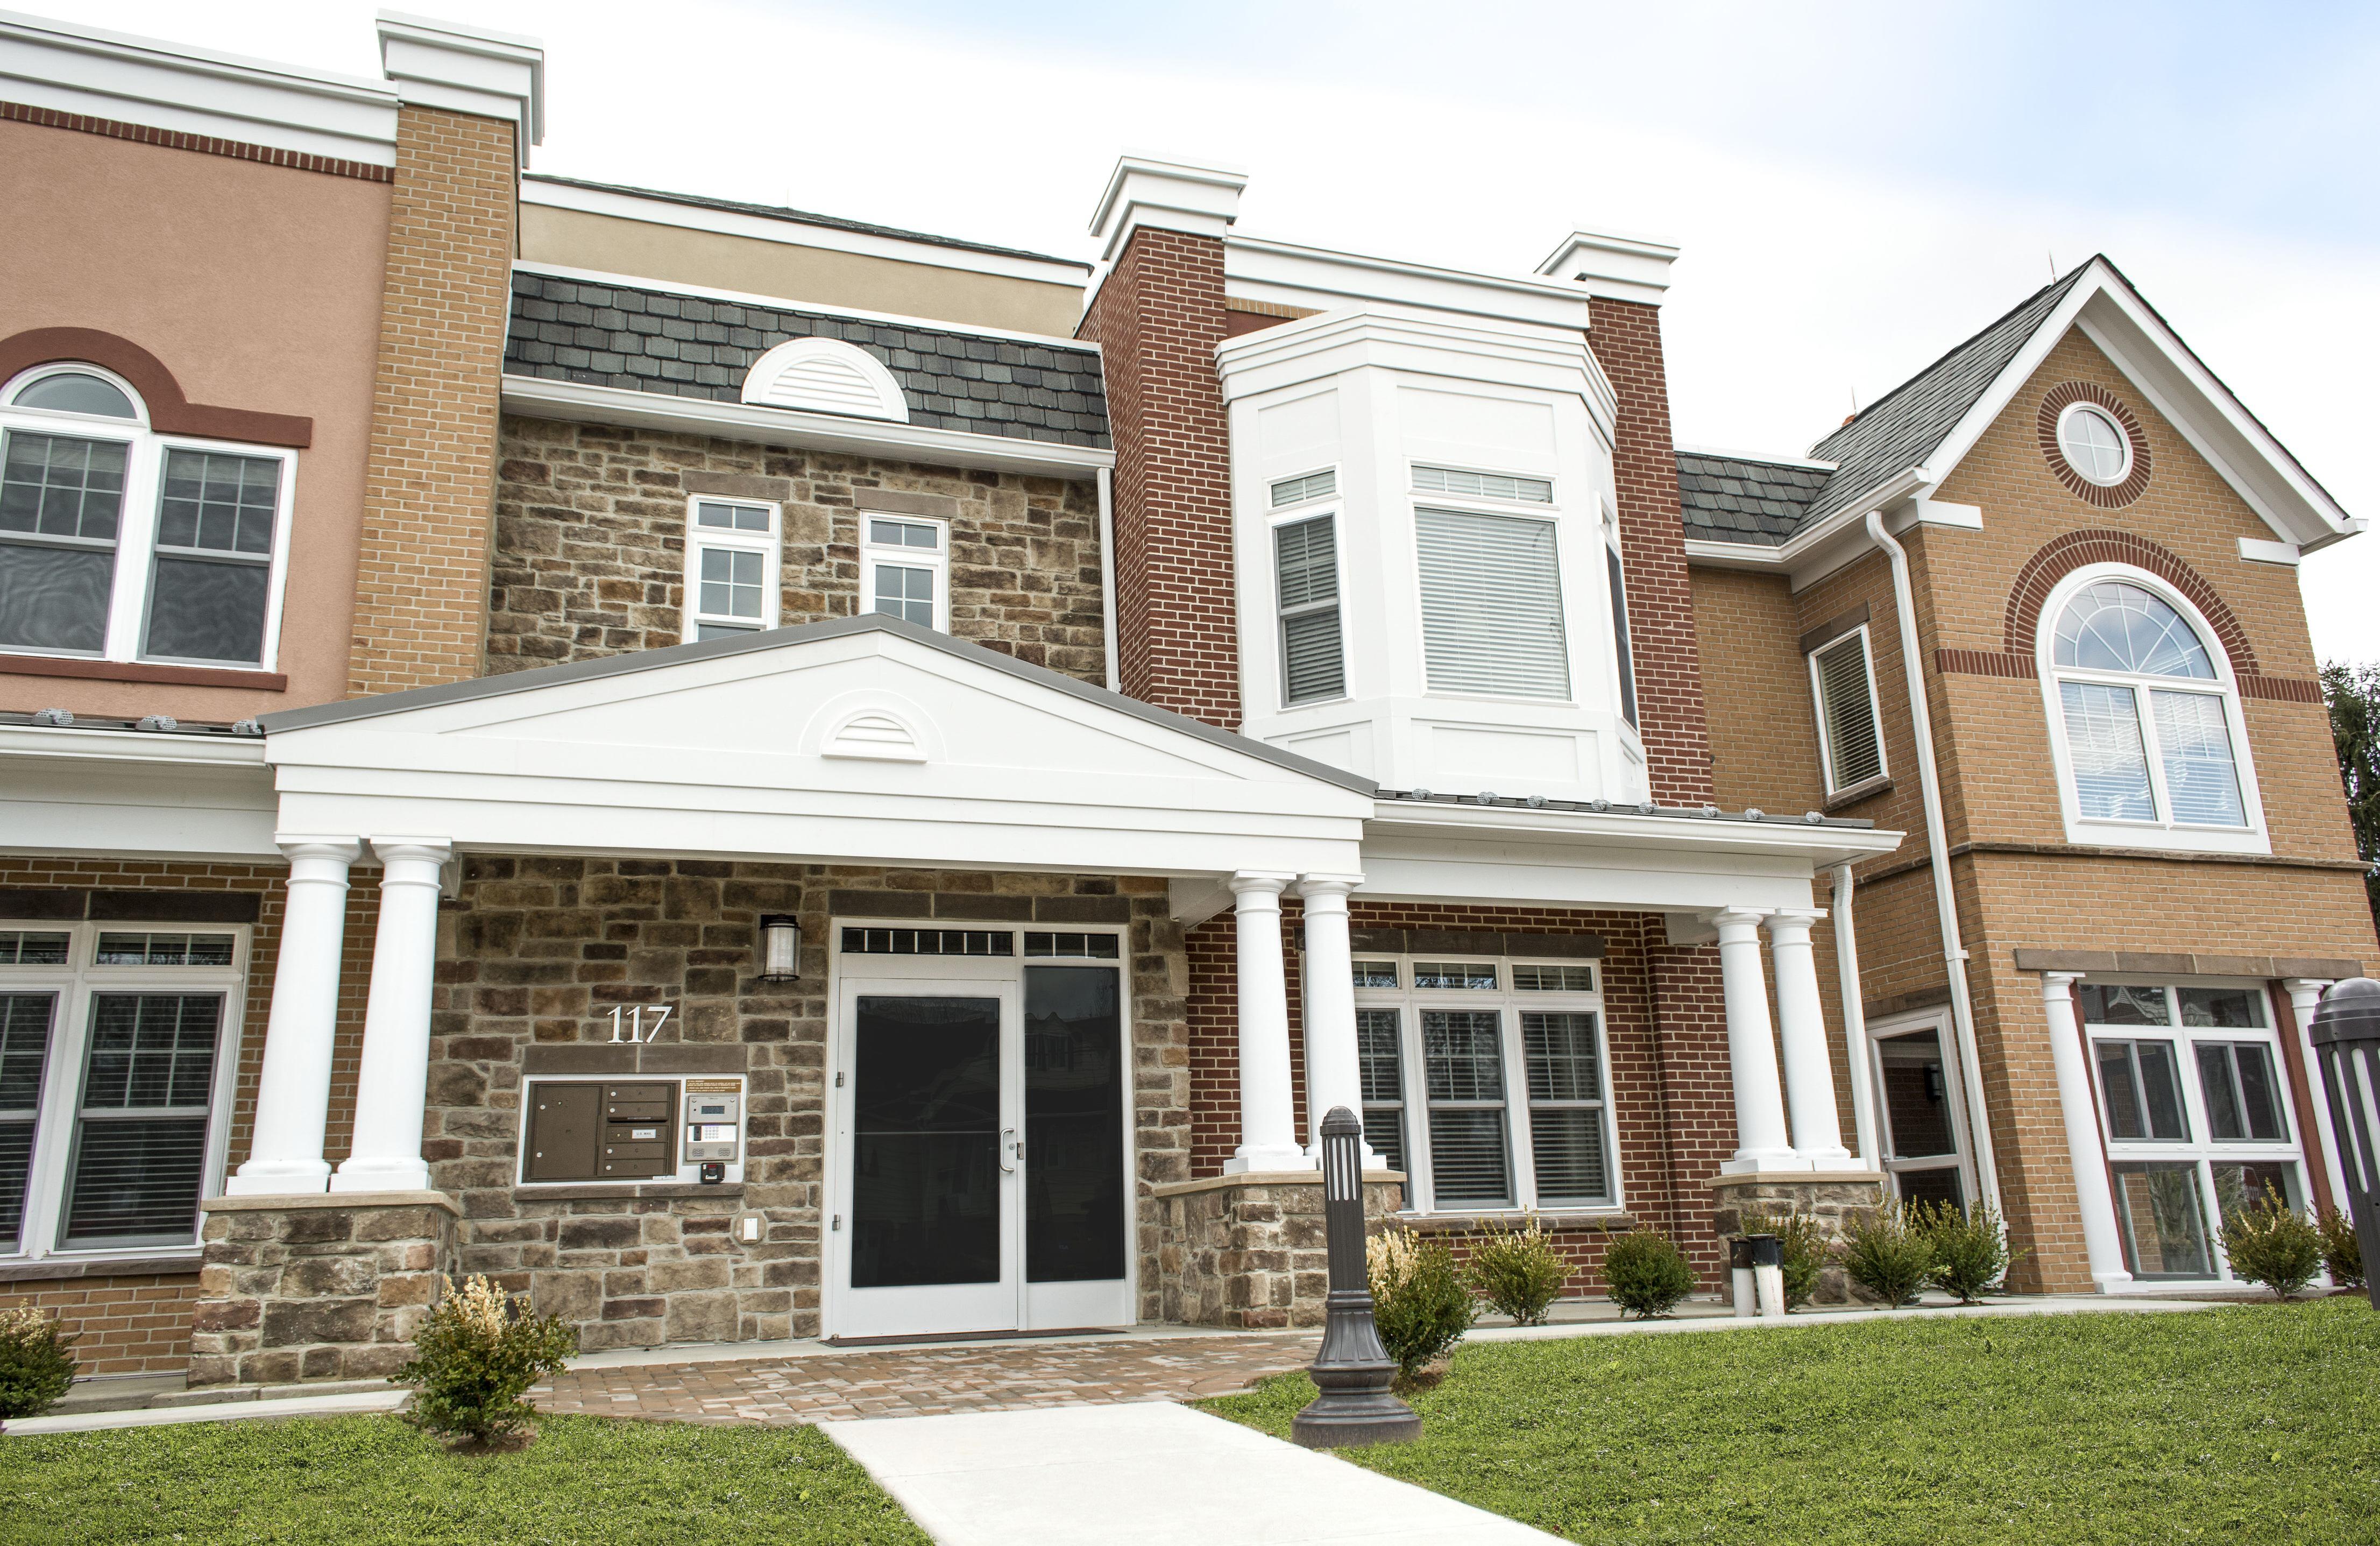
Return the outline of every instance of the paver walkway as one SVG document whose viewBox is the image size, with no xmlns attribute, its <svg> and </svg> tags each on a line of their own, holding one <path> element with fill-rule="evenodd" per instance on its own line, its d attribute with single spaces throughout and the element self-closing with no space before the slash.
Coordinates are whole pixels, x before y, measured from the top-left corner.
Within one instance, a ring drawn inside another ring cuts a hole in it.
<svg viewBox="0 0 2380 1546">
<path fill-rule="evenodd" d="M 1304 1367 L 1316 1354 L 1315 1337 L 1226 1336 L 827 1350 L 793 1358 L 648 1364 L 566 1370 L 531 1397 L 545 1411 L 722 1423 L 798 1423 L 1196 1398 L 1238 1391 L 1261 1376 Z"/>
<path fill-rule="evenodd" d="M 1312 1546 L 1358 1541 L 1382 1546 L 1541 1546 L 1557 1538 L 1339 1459 L 1177 1405 L 1151 1404 L 962 1414 L 894 1421 L 835 1422 L 822 1426 L 942 1546 Z"/>
</svg>

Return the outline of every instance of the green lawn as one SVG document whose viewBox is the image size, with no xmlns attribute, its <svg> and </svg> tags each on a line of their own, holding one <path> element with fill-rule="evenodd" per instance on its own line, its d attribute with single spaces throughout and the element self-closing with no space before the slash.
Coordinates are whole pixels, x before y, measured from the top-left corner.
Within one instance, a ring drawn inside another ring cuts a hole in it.
<svg viewBox="0 0 2380 1546">
<path fill-rule="evenodd" d="M 2362 1296 L 2192 1312 L 1955 1319 L 1475 1345 L 1460 1349 L 1444 1383 L 1415 1399 L 1427 1430 L 1415 1444 L 1341 1452 L 1354 1461 L 1581 1542 L 1927 1543 L 2371 1542 L 2380 1540 L 2380 1316 Z M 1313 1388 L 1301 1372 L 1204 1406 L 1281 1436 Z"/>
<path fill-rule="evenodd" d="M 814 1429 L 695 1426 L 556 1416 L 540 1418 L 538 1442 L 516 1455 L 455 1456 L 392 1416 L 321 1419 L 204 1423 L 73 1434 L 0 1437 L 0 1541 L 100 1546 L 134 1542 L 337 1543 L 341 1546 L 634 1546 L 694 1543 L 924 1543 L 928 1540 L 857 1466 Z"/>
</svg>

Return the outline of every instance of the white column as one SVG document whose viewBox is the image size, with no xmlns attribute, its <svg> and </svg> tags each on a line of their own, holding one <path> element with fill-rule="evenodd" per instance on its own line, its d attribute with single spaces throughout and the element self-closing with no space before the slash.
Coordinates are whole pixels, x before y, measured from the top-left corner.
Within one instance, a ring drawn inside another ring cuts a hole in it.
<svg viewBox="0 0 2380 1546">
<path fill-rule="evenodd" d="M 2346 1183 L 2322 1064 L 2311 1040 L 2312 1021 L 2322 994 L 2330 983 L 2323 980 L 2285 979 L 2282 985 L 2289 995 L 2319 1139 L 2321 1162 L 2328 1177 L 2333 1205 L 2343 1212 L 2349 1209 Z"/>
<path fill-rule="evenodd" d="M 1810 1168 L 1808 1162 L 1794 1154 L 1788 1141 L 1759 939 L 1761 911 L 1731 910 L 1715 915 L 1721 964 L 1730 1060 L 1739 1145 L 1733 1158 L 1721 1165 L 1722 1175 Z"/>
<path fill-rule="evenodd" d="M 1362 1118 L 1361 1063 L 1352 982 L 1352 951 L 1347 896 L 1363 881 L 1360 875 L 1308 874 L 1301 878 L 1297 891 L 1304 902 L 1305 972 L 1305 1048 L 1308 1114 L 1308 1159 L 1320 1164 L 1322 1122 L 1331 1109 L 1342 1105 Z M 1378 1163 L 1378 1156 L 1366 1141 L 1362 1162 L 1368 1167 Z"/>
<path fill-rule="evenodd" d="M 1875 1108 L 1875 1061 L 1866 1030 L 1853 913 L 1854 881 L 1852 864 L 1844 863 L 1834 867 L 1832 921 L 1851 1082 L 1856 1155 L 1861 1169 L 1874 1171 L 1880 1169 L 1878 1128 Z"/>
<path fill-rule="evenodd" d="M 1791 1114 L 1794 1152 L 1820 1171 L 1849 1168 L 1853 1157 L 1841 1142 L 1832 1065 L 1811 939 L 1811 926 L 1822 914 L 1815 910 L 1782 909 L 1770 914 L 1766 921 L 1771 943 L 1787 1099 Z"/>
<path fill-rule="evenodd" d="M 379 919 L 358 1078 L 358 1099 L 351 1155 L 340 1165 L 329 1189 L 334 1192 L 411 1191 L 431 1188 L 422 1146 L 441 867 L 451 855 L 451 846 L 443 839 L 374 838 L 371 843 L 383 866 Z"/>
<path fill-rule="evenodd" d="M 1294 875 L 1242 871 L 1230 879 L 1236 904 L 1237 1011 L 1242 1140 L 1224 1168 L 1230 1174 L 1311 1168 L 1296 1138 L 1279 898 Z"/>
<path fill-rule="evenodd" d="M 2107 1168 L 2089 1065 L 2075 1012 L 2071 985 L 2082 973 L 2050 971 L 2042 973 L 2042 990 L 2056 1081 L 2062 1110 L 2091 1276 L 2104 1293 L 2132 1281 L 2124 1260 Z"/>
<path fill-rule="evenodd" d="M 225 1185 L 229 1195 L 279 1195 L 324 1192 L 329 1172 L 323 1153 L 350 866 L 361 850 L 357 838 L 275 836 L 290 864 L 249 1157 Z"/>
</svg>

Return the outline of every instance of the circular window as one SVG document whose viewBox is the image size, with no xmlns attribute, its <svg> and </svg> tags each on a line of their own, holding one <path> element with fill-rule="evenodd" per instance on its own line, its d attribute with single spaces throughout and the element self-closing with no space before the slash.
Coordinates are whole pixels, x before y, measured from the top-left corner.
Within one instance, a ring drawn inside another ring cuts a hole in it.
<svg viewBox="0 0 2380 1546">
<path fill-rule="evenodd" d="M 2095 406 L 2078 403 L 2067 408 L 2058 424 L 2058 444 L 2067 461 L 2082 477 L 2104 487 L 2122 482 L 2131 459 L 2129 437 L 2107 413 Z"/>
</svg>

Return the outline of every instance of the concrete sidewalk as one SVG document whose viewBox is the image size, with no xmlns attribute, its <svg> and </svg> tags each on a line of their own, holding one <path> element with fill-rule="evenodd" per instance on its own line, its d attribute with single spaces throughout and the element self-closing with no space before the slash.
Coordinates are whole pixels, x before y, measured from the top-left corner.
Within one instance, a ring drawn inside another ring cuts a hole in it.
<svg viewBox="0 0 2380 1546">
<path fill-rule="evenodd" d="M 1313 1546 L 1358 1540 L 1394 1546 L 1528 1546 L 1558 1538 L 1346 1462 L 1169 1402 L 834 1422 L 819 1425 L 943 1546 Z"/>
</svg>

